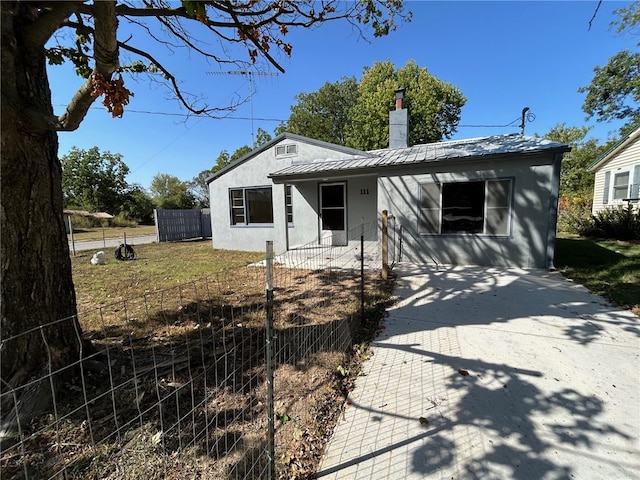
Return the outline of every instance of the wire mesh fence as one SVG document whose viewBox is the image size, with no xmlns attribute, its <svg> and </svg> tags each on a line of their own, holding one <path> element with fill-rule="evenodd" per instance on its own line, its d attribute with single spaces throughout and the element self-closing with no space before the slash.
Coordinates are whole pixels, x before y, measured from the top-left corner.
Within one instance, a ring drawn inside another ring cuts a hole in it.
<svg viewBox="0 0 640 480">
<path fill-rule="evenodd" d="M 352 358 L 389 298 L 389 283 L 380 280 L 378 225 L 367 225 L 349 233 L 349 245 L 306 245 L 277 256 L 274 260 L 271 305 L 267 304 L 264 263 L 234 269 L 81 313 L 77 319 L 59 319 L 57 325 L 76 329 L 78 360 L 58 369 L 49 350 L 44 375 L 15 389 L 4 382 L 1 386 L 3 440 L 1 457 L 2 479 L 230 478 L 235 479 L 296 478 L 314 469 L 348 390 Z M 12 416 L 35 391 L 47 409 L 31 418 Z M 270 305 L 273 310 L 273 333 L 267 350 L 266 312 Z M 273 403 L 268 402 L 267 363 L 273 368 Z M 273 419 L 273 438 L 269 439 L 269 419 Z M 4 338 L 3 347 L 19 338 Z"/>
</svg>

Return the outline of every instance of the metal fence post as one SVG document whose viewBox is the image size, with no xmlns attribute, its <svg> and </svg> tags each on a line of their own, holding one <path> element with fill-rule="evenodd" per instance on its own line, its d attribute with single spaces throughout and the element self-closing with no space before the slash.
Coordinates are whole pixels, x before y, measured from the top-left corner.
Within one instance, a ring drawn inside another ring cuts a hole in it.
<svg viewBox="0 0 640 480">
<path fill-rule="evenodd" d="M 388 211 L 383 209 L 382 214 L 382 279 L 387 281 L 388 277 L 389 266 L 388 261 Z"/>
<path fill-rule="evenodd" d="M 365 300 L 365 293 L 364 266 L 364 255 L 365 257 L 364 248 L 364 220 L 361 227 L 360 246 L 361 255 L 360 262 L 360 298 L 361 302 L 360 309 L 360 322 L 364 322 Z"/>
<path fill-rule="evenodd" d="M 267 395 L 266 404 L 267 408 L 268 434 L 267 444 L 268 452 L 268 465 L 267 476 L 268 480 L 275 480 L 275 457 L 274 398 L 273 350 L 272 346 L 273 334 L 273 241 L 266 241 L 266 339 L 265 352 L 267 391 Z"/>
</svg>

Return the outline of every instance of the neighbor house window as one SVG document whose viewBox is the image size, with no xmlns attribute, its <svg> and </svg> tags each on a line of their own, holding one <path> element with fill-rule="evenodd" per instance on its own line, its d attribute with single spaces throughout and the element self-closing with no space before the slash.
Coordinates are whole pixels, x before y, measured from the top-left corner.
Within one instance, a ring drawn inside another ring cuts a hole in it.
<svg viewBox="0 0 640 480">
<path fill-rule="evenodd" d="M 297 145 L 295 144 L 289 144 L 285 145 L 279 145 L 275 146 L 276 156 L 293 155 L 297 153 Z"/>
<path fill-rule="evenodd" d="M 510 235 L 511 202 L 512 182 L 510 179 L 495 180 L 443 183 L 439 184 L 433 183 L 421 185 L 420 200 L 420 222 L 419 229 L 421 234 L 467 234 Z"/>
<path fill-rule="evenodd" d="M 291 185 L 285 185 L 285 201 L 286 207 L 287 221 L 289 224 L 293 224 L 293 210 L 292 193 L 292 189 Z"/>
<path fill-rule="evenodd" d="M 624 170 L 626 171 L 615 172 L 613 176 L 612 188 L 611 193 L 611 202 L 617 202 L 621 201 L 626 198 L 629 198 L 630 174 L 630 170 Z"/>
<path fill-rule="evenodd" d="M 239 188 L 230 190 L 231 225 L 237 225 L 268 224 L 273 224 L 273 214 L 272 191 L 271 187 L 252 187 L 248 188 Z"/>
</svg>

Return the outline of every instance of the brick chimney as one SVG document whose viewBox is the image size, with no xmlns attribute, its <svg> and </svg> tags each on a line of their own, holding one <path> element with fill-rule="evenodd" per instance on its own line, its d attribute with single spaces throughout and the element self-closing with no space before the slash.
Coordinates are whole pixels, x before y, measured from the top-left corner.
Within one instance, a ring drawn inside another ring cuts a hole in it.
<svg viewBox="0 0 640 480">
<path fill-rule="evenodd" d="M 389 148 L 404 148 L 408 146 L 408 110 L 404 106 L 404 94 L 405 90 L 400 88 L 395 91 L 395 110 L 389 111 Z"/>
</svg>

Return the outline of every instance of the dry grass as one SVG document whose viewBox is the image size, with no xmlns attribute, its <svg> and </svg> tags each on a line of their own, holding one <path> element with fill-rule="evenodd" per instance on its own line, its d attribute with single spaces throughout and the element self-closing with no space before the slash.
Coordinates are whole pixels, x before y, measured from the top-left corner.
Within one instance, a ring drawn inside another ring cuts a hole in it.
<svg viewBox="0 0 640 480">
<path fill-rule="evenodd" d="M 26 469 L 29 478 L 110 479 L 265 478 L 266 421 L 265 302 L 264 269 L 257 267 L 239 267 L 263 258 L 261 253 L 214 251 L 209 241 L 184 244 L 155 244 L 136 247 L 138 259 L 127 263 L 109 259 L 107 266 L 89 265 L 90 254 L 72 259 L 82 328 L 99 352 L 93 366 L 81 376 L 70 379 L 58 400 L 58 418 L 48 414 L 29 427 L 32 435 L 24 446 L 27 455 L 14 454 L 2 456 L 3 478 L 22 478 Z M 359 278 L 351 273 L 292 270 L 276 267 L 274 297 L 275 361 L 276 466 L 279 479 L 313 478 L 326 443 L 367 353 L 366 342 L 372 338 L 390 297 L 391 283 L 382 284 L 373 273 L 367 280 L 366 320 L 359 323 Z"/>
<path fill-rule="evenodd" d="M 73 237 L 76 242 L 83 241 L 101 240 L 111 238 L 123 238 L 123 234 L 130 238 L 138 236 L 155 235 L 156 233 L 156 229 L 155 225 L 141 225 L 134 227 L 107 227 L 103 228 L 99 227 L 75 228 Z M 67 235 L 69 241 L 71 241 L 71 234 Z"/>
</svg>

